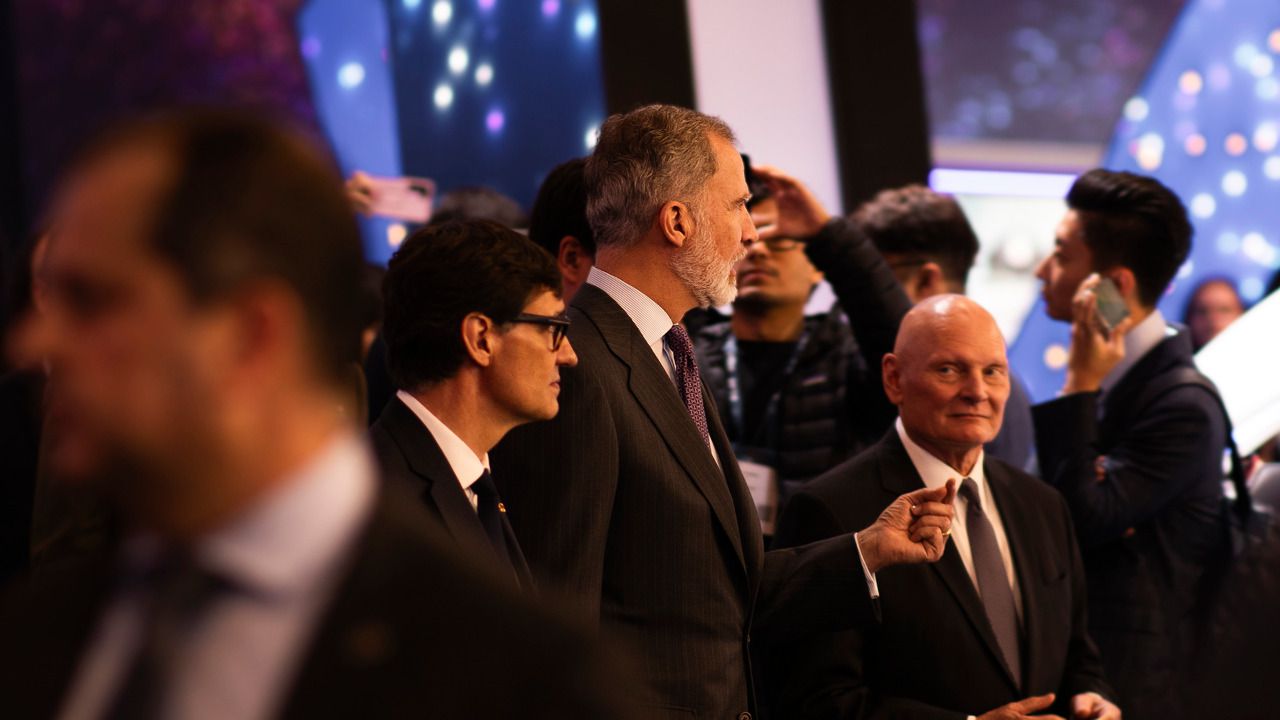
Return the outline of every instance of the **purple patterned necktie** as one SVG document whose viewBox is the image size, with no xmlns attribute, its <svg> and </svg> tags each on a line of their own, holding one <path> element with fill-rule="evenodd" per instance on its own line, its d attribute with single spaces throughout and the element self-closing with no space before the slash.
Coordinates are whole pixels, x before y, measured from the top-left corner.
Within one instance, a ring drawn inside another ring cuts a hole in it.
<svg viewBox="0 0 1280 720">
<path fill-rule="evenodd" d="M 676 324 L 666 334 L 664 339 L 674 358 L 675 383 L 690 416 L 705 442 L 710 445 L 709 432 L 701 389 L 701 382 L 692 342 L 686 330 L 680 324 Z"/>
</svg>

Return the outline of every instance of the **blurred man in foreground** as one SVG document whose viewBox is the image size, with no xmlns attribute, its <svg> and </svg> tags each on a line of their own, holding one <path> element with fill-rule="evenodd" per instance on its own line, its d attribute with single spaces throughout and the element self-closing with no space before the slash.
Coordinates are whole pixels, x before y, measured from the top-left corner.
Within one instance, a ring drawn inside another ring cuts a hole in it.
<svg viewBox="0 0 1280 720">
<path fill-rule="evenodd" d="M 1010 387 L 1004 341 L 992 317 L 974 302 L 958 295 L 940 295 L 924 300 L 904 318 L 894 351 L 883 360 L 885 390 L 901 411 L 897 426 L 875 447 L 798 490 L 782 519 L 777 539 L 780 546 L 794 546 L 847 532 L 875 518 L 885 501 L 923 486 L 936 489 L 953 480 L 959 487 L 954 535 L 941 561 L 932 567 L 895 567 L 879 573 L 876 580 L 886 601 L 881 624 L 794 642 L 772 666 L 782 687 L 777 716 L 789 718 L 938 717 L 1019 718 L 1054 706 L 1075 718 L 1119 719 L 1121 713 L 1111 702 L 1096 647 L 1088 637 L 1084 572 L 1069 513 L 1060 495 L 1034 478 L 984 453 L 983 446 L 998 433 Z"/>
<path fill-rule="evenodd" d="M 163 117 L 121 129 L 93 148 L 74 170 L 58 206 L 48 265 L 50 305 L 27 343 L 56 373 L 67 412 L 65 430 L 96 450 L 98 474 L 124 522 L 125 539 L 112 556 L 52 573 L 0 612 L 0 697 L 12 717 L 129 718 L 387 717 L 392 715 L 585 717 L 612 712 L 586 696 L 607 687 L 577 637 L 510 596 L 498 575 L 461 565 L 412 501 L 380 491 L 370 455 L 353 424 L 338 411 L 348 364 L 359 355 L 360 317 L 355 302 L 362 256 L 355 222 L 326 159 L 302 140 L 269 124 L 237 115 L 198 114 Z"/>
</svg>

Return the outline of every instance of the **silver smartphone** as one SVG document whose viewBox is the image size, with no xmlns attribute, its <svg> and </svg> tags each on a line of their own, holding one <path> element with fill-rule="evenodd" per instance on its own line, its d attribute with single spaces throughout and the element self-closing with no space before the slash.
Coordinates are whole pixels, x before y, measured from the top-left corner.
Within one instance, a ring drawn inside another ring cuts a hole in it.
<svg viewBox="0 0 1280 720">
<path fill-rule="evenodd" d="M 1097 299 L 1096 312 L 1099 323 L 1108 335 L 1115 327 L 1129 316 L 1130 311 L 1114 281 L 1109 278 L 1104 278 L 1091 290 Z"/>
</svg>

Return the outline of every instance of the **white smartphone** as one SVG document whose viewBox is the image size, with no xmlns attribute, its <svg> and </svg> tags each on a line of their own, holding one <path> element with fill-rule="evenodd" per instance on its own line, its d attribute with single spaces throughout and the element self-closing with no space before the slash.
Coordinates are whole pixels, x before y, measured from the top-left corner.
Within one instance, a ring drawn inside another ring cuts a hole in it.
<svg viewBox="0 0 1280 720">
<path fill-rule="evenodd" d="M 1092 291 L 1097 299 L 1096 310 L 1099 322 L 1108 334 L 1120 323 L 1129 316 L 1130 312 L 1116 284 L 1109 278 L 1103 278 Z"/>
<path fill-rule="evenodd" d="M 436 192 L 436 183 L 428 178 L 406 177 L 370 177 L 369 182 L 371 188 L 369 214 L 420 224 L 426 223 L 431 215 Z"/>
</svg>

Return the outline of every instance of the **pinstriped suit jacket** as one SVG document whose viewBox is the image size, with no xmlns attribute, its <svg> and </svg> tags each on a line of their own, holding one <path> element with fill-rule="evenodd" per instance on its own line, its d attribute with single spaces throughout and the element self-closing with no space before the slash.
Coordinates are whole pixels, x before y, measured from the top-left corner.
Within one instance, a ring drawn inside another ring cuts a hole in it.
<svg viewBox="0 0 1280 720">
<path fill-rule="evenodd" d="M 638 701 L 647 717 L 738 717 L 754 708 L 749 648 L 781 637 L 872 622 L 875 614 L 851 537 L 845 536 L 786 551 L 764 553 L 756 511 L 710 396 L 703 390 L 711 436 L 722 465 L 717 467 L 672 383 L 628 316 L 605 292 L 587 284 L 571 302 L 569 335 L 580 364 L 563 370 L 558 418 L 517 428 L 491 454 L 491 462 L 519 541 L 542 588 L 568 590 L 576 612 L 630 651 L 644 689 Z"/>
</svg>

